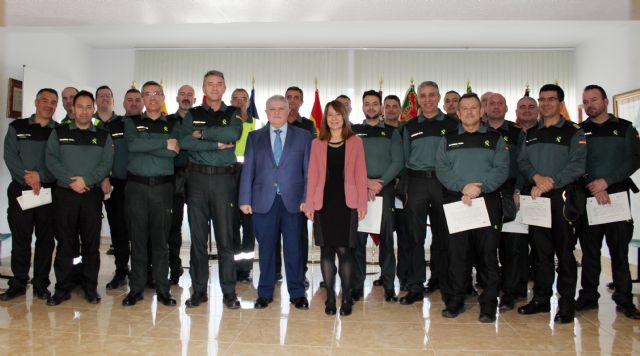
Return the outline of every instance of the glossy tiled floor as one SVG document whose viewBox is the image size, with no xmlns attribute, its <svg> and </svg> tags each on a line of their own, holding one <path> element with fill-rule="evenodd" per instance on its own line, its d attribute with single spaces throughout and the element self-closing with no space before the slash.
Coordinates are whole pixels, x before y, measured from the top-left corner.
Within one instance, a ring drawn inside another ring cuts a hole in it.
<svg viewBox="0 0 640 356">
<path fill-rule="evenodd" d="M 127 289 L 106 292 L 104 286 L 113 273 L 113 258 L 102 253 L 99 290 L 103 298 L 100 305 L 87 305 L 80 291 L 74 291 L 71 300 L 56 307 L 47 307 L 44 301 L 32 299 L 30 287 L 26 296 L 0 304 L 0 355 L 72 355 L 115 354 L 174 355 L 237 354 L 258 355 L 281 354 L 304 355 L 418 354 L 433 355 L 470 354 L 512 355 L 527 354 L 640 354 L 640 322 L 628 319 L 616 312 L 608 291 L 602 287 L 600 310 L 581 313 L 571 325 L 555 325 L 552 320 L 553 313 L 526 317 L 511 311 L 501 314 L 495 324 L 481 324 L 477 320 L 479 310 L 475 300 L 469 298 L 466 312 L 456 319 L 444 319 L 440 314 L 443 305 L 439 295 L 430 296 L 421 303 L 409 306 L 384 303 L 382 289 L 371 284 L 377 273 L 368 275 L 364 301 L 355 304 L 353 315 L 345 318 L 324 315 L 324 291 L 317 286 L 321 279 L 318 264 L 312 264 L 308 273 L 312 286 L 308 292 L 311 306 L 309 311 L 301 311 L 289 306 L 286 288 L 279 285 L 275 302 L 264 310 L 253 310 L 257 281 L 237 284 L 237 290 L 243 306 L 238 311 L 223 308 L 218 283 L 216 262 L 211 265 L 210 302 L 196 309 L 185 309 L 184 302 L 189 296 L 190 279 L 187 273 L 171 291 L 179 302 L 179 307 L 164 307 L 156 302 L 153 291 L 147 290 L 144 301 L 133 307 L 126 308 L 120 305 Z M 610 274 L 605 266 L 601 282 L 610 281 Z M 637 296 L 640 287 L 637 283 L 633 288 Z M 377 266 L 369 266 L 370 272 L 377 272 Z M 6 280 L 1 280 L 0 288 L 6 288 Z M 0 271 L 9 272 L 4 262 Z M 188 262 L 188 250 L 182 252 Z"/>
</svg>

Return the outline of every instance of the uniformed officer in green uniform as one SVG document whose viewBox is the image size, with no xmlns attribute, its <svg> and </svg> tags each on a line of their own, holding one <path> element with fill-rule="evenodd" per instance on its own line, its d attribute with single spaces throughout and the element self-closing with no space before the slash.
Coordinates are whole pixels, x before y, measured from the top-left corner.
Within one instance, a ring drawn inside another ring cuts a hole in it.
<svg viewBox="0 0 640 356">
<path fill-rule="evenodd" d="M 500 238 L 499 256 L 501 267 L 501 287 L 503 294 L 500 300 L 500 311 L 513 310 L 515 301 L 520 295 L 527 295 L 527 285 L 522 283 L 522 260 L 526 261 L 528 257 L 528 240 L 526 234 L 521 234 L 502 232 Z M 508 148 L 510 160 L 509 177 L 498 190 L 503 201 L 518 199 L 520 194 L 516 194 L 516 182 L 519 175 L 517 160 L 519 147 L 524 135 L 521 128 L 513 122 L 504 119 L 508 109 L 505 98 L 500 93 L 494 93 L 488 98 L 486 109 L 487 125 L 501 134 L 504 142 Z M 515 209 L 515 201 L 510 205 Z"/>
<path fill-rule="evenodd" d="M 67 87 L 62 90 L 61 95 L 63 106 L 66 112 L 66 116 L 59 122 L 62 124 L 66 124 L 70 123 L 73 119 L 73 114 L 72 110 L 73 104 L 73 100 L 74 96 L 79 92 L 75 87 Z"/>
<path fill-rule="evenodd" d="M 389 302 L 396 302 L 397 298 L 394 287 L 396 265 L 393 236 L 394 226 L 394 205 L 395 199 L 394 188 L 395 178 L 403 167 L 403 155 L 401 139 L 398 131 L 392 126 L 386 126 L 382 120 L 381 94 L 374 90 L 369 90 L 363 93 L 363 111 L 366 118 L 363 123 L 352 126 L 354 133 L 362 138 L 364 146 L 368 180 L 368 192 L 369 200 L 373 201 L 377 196 L 383 199 L 382 220 L 380 230 L 380 264 L 385 300 Z M 357 300 L 363 296 L 364 283 L 366 276 L 366 246 L 368 233 L 358 232 L 358 241 L 354 253 L 356 267 L 352 291 L 353 300 Z"/>
<path fill-rule="evenodd" d="M 127 216 L 128 230 L 131 240 L 131 272 L 129 283 L 130 291 L 121 304 L 131 306 L 143 299 L 144 288 L 147 282 L 148 251 L 151 250 L 152 275 L 155 280 L 157 300 L 165 306 L 173 306 L 177 304 L 170 294 L 170 285 L 168 279 L 168 239 L 172 218 L 174 158 L 179 153 L 178 134 L 179 127 L 169 122 L 161 111 L 164 100 L 163 88 L 156 82 L 148 81 L 142 87 L 142 94 L 146 110 L 140 118 L 128 118 L 125 122 L 125 137 L 129 151 L 127 184 L 125 190 L 125 207 Z"/>
<path fill-rule="evenodd" d="M 447 294 L 446 287 L 446 281 L 440 274 L 446 270 L 446 224 L 442 207 L 443 201 L 443 187 L 435 175 L 436 152 L 442 137 L 458 128 L 458 123 L 438 109 L 440 95 L 437 83 L 430 81 L 424 81 L 418 87 L 418 99 L 421 109 L 421 114 L 408 122 L 403 127 L 403 146 L 405 163 L 408 179 L 408 199 L 405 208 L 410 224 L 410 238 L 409 267 L 407 275 L 407 285 L 408 293 L 400 299 L 400 303 L 408 305 L 423 299 L 425 289 L 423 285 L 426 280 L 426 267 L 424 249 L 424 244 L 426 237 L 426 222 L 428 214 L 431 225 L 432 236 L 431 255 L 431 277 L 426 291 L 431 292 L 444 287 L 443 294 Z"/>
<path fill-rule="evenodd" d="M 116 289 L 126 284 L 126 279 L 129 273 L 130 240 L 128 234 L 125 221 L 125 189 L 127 176 L 128 150 L 124 134 L 124 118 L 116 114 L 113 110 L 113 96 L 112 91 L 107 85 L 98 87 L 95 94 L 98 99 L 97 110 L 93 118 L 93 125 L 110 133 L 114 146 L 114 159 L 110 175 L 101 182 L 101 188 L 105 194 L 110 194 L 109 199 L 104 201 L 107 218 L 109 225 L 115 261 L 115 273 L 111 281 L 107 283 L 106 289 Z M 129 89 L 126 95 L 133 96 L 140 93 L 137 89 Z"/>
<path fill-rule="evenodd" d="M 524 194 L 529 193 L 533 199 L 541 196 L 550 198 L 552 228 L 529 225 L 529 232 L 535 252 L 535 265 L 534 296 L 528 304 L 517 309 L 520 314 L 532 314 L 550 311 L 550 301 L 554 279 L 554 253 L 558 258 L 557 274 L 557 289 L 560 296 L 555 320 L 565 324 L 573 322 L 575 311 L 575 297 L 577 277 L 577 267 L 573 251 L 577 240 L 571 223 L 566 220 L 564 211 L 566 192 L 578 187 L 578 179 L 584 175 L 587 155 L 586 142 L 583 130 L 560 115 L 560 110 L 564 97 L 564 91 L 556 84 L 546 84 L 540 89 L 539 102 L 541 119 L 538 125 L 528 130 L 517 160 L 519 168 L 526 178 L 529 186 L 524 189 Z"/>
<path fill-rule="evenodd" d="M 236 158 L 235 153 L 235 142 L 240 138 L 242 131 L 242 122 L 239 118 L 239 110 L 232 106 L 228 106 L 221 100 L 226 88 L 223 72 L 213 70 L 206 73 L 203 80 L 203 91 L 207 99 L 203 105 L 191 109 L 184 118 L 181 135 L 181 146 L 189 152 L 189 158 L 187 187 L 188 214 L 191 234 L 190 272 L 193 288 L 191 296 L 186 302 L 186 307 L 196 307 L 208 300 L 207 290 L 209 278 L 209 268 L 207 248 L 207 239 L 209 231 L 208 221 L 212 219 L 219 261 L 219 276 L 223 297 L 223 302 L 227 308 L 236 309 L 240 307 L 235 291 L 236 274 L 234 260 L 233 235 L 233 223 L 238 197 L 234 178 Z"/>
<path fill-rule="evenodd" d="M 255 244 L 255 237 L 253 228 L 252 215 L 244 213 L 238 208 L 234 228 L 234 242 L 236 269 L 237 281 L 251 282 L 252 278 L 251 273 L 253 265 Z M 236 143 L 235 153 L 238 159 L 236 177 L 238 188 L 244 160 L 244 156 L 247 140 L 249 133 L 255 130 L 256 126 L 255 117 L 256 113 L 254 104 L 252 114 L 248 113 L 249 103 L 249 94 L 245 89 L 239 88 L 232 91 L 231 105 L 240 109 L 243 129 L 241 138 Z M 242 233 L 239 231 L 242 227 Z"/>
<path fill-rule="evenodd" d="M 46 167 L 45 158 L 46 143 L 56 123 L 52 119 L 58 100 L 58 93 L 53 89 L 45 88 L 38 91 L 35 102 L 36 113 L 30 117 L 13 121 L 8 128 L 4 144 L 4 158 L 12 179 L 7 191 L 8 201 L 7 219 L 12 236 L 11 265 L 13 276 L 9 281 L 9 289 L 0 295 L 0 300 L 9 300 L 26 293 L 26 287 L 29 280 L 29 271 L 31 263 L 31 244 L 34 227 L 36 236 L 34 260 L 33 296 L 40 299 L 47 299 L 51 296 L 48 287 L 50 283 L 49 276 L 54 245 L 54 227 L 52 203 L 22 211 L 17 199 L 23 192 L 31 190 L 38 195 L 42 188 L 51 188 L 54 184 L 55 178 Z"/>
<path fill-rule="evenodd" d="M 188 152 L 181 149 L 174 161 L 174 193 L 172 223 L 168 241 L 169 245 L 169 254 L 170 280 L 173 285 L 177 284 L 184 271 L 182 265 L 182 261 L 180 257 L 180 252 L 182 244 L 182 224 L 184 216 L 184 205 L 186 201 L 186 182 L 187 176 L 186 169 L 188 162 Z M 195 91 L 193 87 L 189 85 L 183 85 L 178 90 L 176 101 L 179 107 L 177 112 L 166 117 L 170 122 L 175 121 L 174 125 L 181 125 L 188 110 L 192 108 L 195 103 Z"/>
<path fill-rule="evenodd" d="M 460 98 L 457 114 L 461 121 L 459 129 L 443 138 L 437 152 L 436 169 L 437 177 L 447 190 L 444 194 L 446 203 L 461 201 L 469 206 L 481 203 L 472 199 L 483 197 L 491 222 L 490 226 L 449 234 L 447 276 L 451 293 L 445 301 L 445 308 L 442 312 L 443 317 L 454 318 L 464 310 L 464 302 L 469 282 L 470 254 L 475 256 L 477 272 L 484 283 L 482 292 L 479 296 L 480 310 L 479 321 L 484 322 L 495 322 L 499 282 L 499 277 L 497 253 L 502 222 L 502 209 L 498 191 L 509 176 L 509 154 L 505 143 L 500 134 L 481 123 L 481 101 L 475 93 L 467 93 Z"/>
<path fill-rule="evenodd" d="M 603 88 L 597 85 L 588 85 L 583 92 L 583 105 L 588 118 L 581 125 L 587 140 L 587 154 L 586 169 L 589 195 L 594 197 L 599 204 L 610 204 L 609 194 L 627 192 L 631 189 L 637 189 L 629 178 L 640 166 L 640 142 L 637 131 L 631 122 L 617 117 L 607 112 L 608 101 L 606 93 Z M 596 225 L 589 225 L 585 215 L 583 219 L 583 231 L 580 235 L 580 244 L 583 254 L 582 261 L 581 288 L 576 304 L 576 310 L 580 311 L 598 308 L 598 300 L 601 295 L 597 292 L 600 276 L 600 253 L 604 235 L 610 252 L 614 289 L 612 298 L 617 305 L 617 310 L 632 319 L 640 319 L 640 313 L 632 302 L 631 283 L 628 256 L 628 246 L 633 234 L 633 220 Z"/>
<path fill-rule="evenodd" d="M 97 282 L 100 263 L 99 248 L 100 240 L 102 203 L 104 194 L 100 187 L 100 183 L 109 173 L 112 167 L 114 150 L 112 140 L 108 132 L 93 125 L 91 121 L 95 108 L 94 96 L 86 91 L 81 91 L 74 97 L 73 110 L 75 120 L 67 125 L 60 125 L 51 134 L 47 142 L 46 157 L 47 166 L 58 182 L 53 195 L 53 204 L 56 229 L 57 249 L 54 264 L 56 279 L 55 293 L 47 301 L 48 305 L 55 306 L 70 298 L 70 291 L 73 285 L 72 277 L 73 255 L 73 242 L 79 232 L 81 243 L 82 268 L 83 278 L 82 284 L 87 302 L 94 304 L 99 303 L 101 298 L 97 292 Z"/>
</svg>

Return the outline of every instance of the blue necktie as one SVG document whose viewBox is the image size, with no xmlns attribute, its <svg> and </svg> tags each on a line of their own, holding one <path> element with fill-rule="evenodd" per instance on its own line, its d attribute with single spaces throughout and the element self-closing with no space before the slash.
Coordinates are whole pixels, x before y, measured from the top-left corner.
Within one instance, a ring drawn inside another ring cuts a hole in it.
<svg viewBox="0 0 640 356">
<path fill-rule="evenodd" d="M 275 135 L 276 134 L 274 142 L 274 147 L 273 149 L 274 159 L 277 166 L 281 157 L 283 148 L 282 141 L 280 135 L 281 131 L 280 129 L 276 129 L 275 131 L 274 129 Z"/>
</svg>

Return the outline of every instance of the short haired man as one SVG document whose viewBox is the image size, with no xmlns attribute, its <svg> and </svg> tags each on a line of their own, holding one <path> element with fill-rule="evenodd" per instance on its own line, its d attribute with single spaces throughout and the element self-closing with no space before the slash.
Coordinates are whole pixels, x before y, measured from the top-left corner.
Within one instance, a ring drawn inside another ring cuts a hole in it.
<svg viewBox="0 0 640 356">
<path fill-rule="evenodd" d="M 350 115 L 352 110 L 351 101 L 351 100 L 347 95 L 341 94 L 335 99 L 343 104 L 347 110 L 348 115 Z"/>
<path fill-rule="evenodd" d="M 626 192 L 627 198 L 633 183 L 629 177 L 640 167 L 640 142 L 637 131 L 631 122 L 617 117 L 607 112 L 608 102 L 607 95 L 603 88 L 597 85 L 587 85 L 583 92 L 583 105 L 588 118 L 581 125 L 587 139 L 587 153 L 586 170 L 588 195 L 594 197 L 599 205 L 610 203 L 609 194 Z M 614 289 L 612 297 L 617 306 L 616 310 L 622 312 L 627 318 L 640 319 L 640 312 L 634 307 L 628 257 L 628 246 L 633 234 L 633 222 L 629 220 L 596 225 L 590 225 L 584 218 L 583 233 L 579 234 L 583 254 L 582 261 L 581 288 L 576 304 L 576 310 L 581 311 L 598 308 L 598 300 L 600 296 L 597 290 L 600 276 L 600 254 L 603 237 L 605 237 L 611 258 Z"/>
<path fill-rule="evenodd" d="M 174 160 L 174 192 L 172 222 L 168 240 L 169 250 L 169 256 L 170 278 L 171 284 L 176 285 L 184 272 L 180 255 L 180 251 L 182 244 L 182 224 L 184 216 L 184 206 L 186 199 L 186 169 L 188 162 L 188 151 L 181 149 Z M 178 90 L 176 101 L 178 104 L 178 110 L 173 114 L 167 115 L 167 121 L 180 128 L 184 120 L 186 113 L 192 108 L 196 101 L 194 88 L 190 85 L 183 85 Z"/>
<path fill-rule="evenodd" d="M 123 103 L 123 106 L 125 110 L 125 116 L 137 116 L 142 114 L 143 110 L 143 105 L 144 105 L 141 92 L 137 89 L 131 88 L 126 92 Z"/>
<path fill-rule="evenodd" d="M 412 246 L 409 258 L 410 264 L 407 279 L 408 294 L 400 299 L 401 304 L 412 304 L 422 300 L 425 292 L 426 270 L 424 251 L 424 244 L 426 236 L 426 226 L 427 214 L 431 223 L 432 238 L 430 267 L 431 271 L 431 278 L 427 287 L 427 292 L 433 292 L 440 288 L 445 298 L 450 294 L 446 285 L 446 255 L 447 231 L 443 208 L 443 187 L 436 177 L 435 173 L 436 159 L 436 152 L 442 137 L 458 128 L 457 122 L 438 109 L 440 95 L 437 83 L 430 81 L 424 81 L 418 87 L 418 99 L 421 109 L 421 114 L 407 122 L 403 127 L 403 147 L 408 179 L 408 196 L 410 196 L 405 207 L 410 224 L 411 234 L 410 242 Z"/>
<path fill-rule="evenodd" d="M 488 91 L 484 93 L 480 96 L 480 98 L 482 106 L 482 117 L 483 121 L 486 121 L 487 120 L 486 109 L 489 98 L 493 93 L 493 92 Z"/>
<path fill-rule="evenodd" d="M 446 92 L 444 97 L 443 104 L 443 108 L 446 113 L 457 120 L 459 120 L 457 114 L 457 108 L 460 98 L 460 94 L 453 90 L 449 90 L 451 91 Z"/>
<path fill-rule="evenodd" d="M 179 127 L 174 122 L 170 123 L 161 111 L 164 100 L 164 93 L 161 85 L 153 81 L 148 81 L 142 87 L 142 94 L 146 110 L 141 117 L 131 117 L 125 121 L 125 137 L 129 149 L 128 176 L 125 195 L 125 206 L 127 215 L 128 229 L 131 240 L 131 272 L 129 280 L 130 291 L 121 303 L 125 306 L 132 306 L 143 299 L 144 288 L 147 284 L 149 250 L 151 250 L 152 277 L 155 281 L 155 287 L 158 302 L 166 306 L 175 306 L 177 301 L 170 295 L 170 284 L 167 278 L 168 272 L 168 240 L 172 219 L 174 158 L 180 150 L 177 138 Z"/>
<path fill-rule="evenodd" d="M 389 126 L 398 127 L 400 123 L 400 119 L 402 108 L 400 98 L 395 95 L 387 95 L 384 99 L 383 104 L 384 124 Z"/>
<path fill-rule="evenodd" d="M 516 111 L 517 122 L 524 132 L 538 124 L 538 117 L 539 115 L 538 104 L 536 100 L 528 96 L 526 96 L 518 100 L 517 104 Z"/>
<path fill-rule="evenodd" d="M 23 210 L 17 200 L 24 192 L 30 190 L 39 195 L 41 188 L 52 188 L 56 179 L 46 166 L 45 157 L 46 143 L 56 124 L 52 118 L 55 112 L 58 100 L 58 94 L 54 89 L 44 88 L 37 92 L 35 103 L 36 111 L 31 117 L 13 121 L 8 127 L 4 143 L 4 159 L 12 179 L 7 191 L 8 197 L 7 219 L 12 236 L 11 245 L 11 268 L 13 276 L 9 281 L 9 289 L 0 295 L 0 300 L 7 301 L 26 293 L 26 287 L 29 281 L 29 271 L 31 263 L 31 244 L 34 228 L 36 237 L 34 259 L 33 294 L 34 298 L 47 300 L 50 296 L 48 288 L 50 282 L 49 277 L 54 246 L 54 224 L 52 203 Z"/>
<path fill-rule="evenodd" d="M 368 192 L 369 200 L 373 201 L 377 196 L 383 199 L 382 221 L 380 231 L 380 261 L 382 284 L 384 288 L 384 297 L 387 302 L 394 302 L 398 300 L 394 288 L 396 264 L 393 239 L 394 221 L 394 190 L 395 180 L 404 165 L 401 139 L 399 133 L 394 127 L 385 125 L 381 118 L 382 110 L 380 93 L 374 90 L 369 90 L 364 92 L 362 99 L 365 119 L 362 124 L 352 125 L 353 132 L 361 138 L 364 146 L 368 180 Z M 355 261 L 355 269 L 354 282 L 352 288 L 352 297 L 356 301 L 363 297 L 364 283 L 366 276 L 366 245 L 368 233 L 358 232 L 358 239 L 354 253 Z"/>
<path fill-rule="evenodd" d="M 72 271 L 74 255 L 73 250 L 73 242 L 80 234 L 83 278 L 82 285 L 87 303 L 96 304 L 102 300 L 97 291 L 97 283 L 100 261 L 99 247 L 100 241 L 102 203 L 104 195 L 99 183 L 108 175 L 113 163 L 113 143 L 108 131 L 95 127 L 91 121 L 95 108 L 93 95 L 86 91 L 81 91 L 74 97 L 73 106 L 74 120 L 67 125 L 60 125 L 50 135 L 47 143 L 46 156 L 47 166 L 56 179 L 57 185 L 54 190 L 53 201 L 57 246 L 54 268 L 56 277 L 55 293 L 47 300 L 47 305 L 52 306 L 58 305 L 70 298 L 70 291 L 73 286 Z"/>
<path fill-rule="evenodd" d="M 212 219 L 219 259 L 219 278 L 223 295 L 223 304 L 230 309 L 236 309 L 240 307 L 235 290 L 236 277 L 233 244 L 233 222 L 237 199 L 237 191 L 234 178 L 236 158 L 235 153 L 235 143 L 242 135 L 242 123 L 239 110 L 232 106 L 228 106 L 221 100 L 226 88 L 224 73 L 212 69 L 203 76 L 203 89 L 206 99 L 203 105 L 192 108 L 187 113 L 183 121 L 181 136 L 181 145 L 189 151 L 189 169 L 187 175 L 187 194 L 189 222 L 191 231 L 191 247 L 190 272 L 193 288 L 192 296 L 185 303 L 188 308 L 196 307 L 208 300 L 207 290 L 209 282 L 209 262 L 207 250 L 207 242 L 210 229 L 208 222 Z"/>
<path fill-rule="evenodd" d="M 72 110 L 73 104 L 73 100 L 74 96 L 78 93 L 78 89 L 74 87 L 67 87 L 62 90 L 61 95 L 63 106 L 66 112 L 66 116 L 61 120 L 60 124 L 67 124 L 73 120 L 73 114 Z"/>
<path fill-rule="evenodd" d="M 550 301 L 554 279 L 554 254 L 558 260 L 557 272 L 558 276 L 557 289 L 560 296 L 558 300 L 558 311 L 554 320 L 561 323 L 572 323 L 575 315 L 575 297 L 577 277 L 577 267 L 573 252 L 576 242 L 572 226 L 566 219 L 565 208 L 566 191 L 579 187 L 579 179 L 585 172 L 587 152 L 584 131 L 564 118 L 559 112 L 564 98 L 564 90 L 555 84 L 546 84 L 540 88 L 539 100 L 541 119 L 538 125 L 528 130 L 518 158 L 518 167 L 527 180 L 528 186 L 523 190 L 534 199 L 541 196 L 549 198 L 551 202 L 551 228 L 529 225 L 529 233 L 535 253 L 535 275 L 533 299 L 526 305 L 517 309 L 520 314 L 534 314 L 550 311 Z"/>
<path fill-rule="evenodd" d="M 443 138 L 437 152 L 436 171 L 437 177 L 447 190 L 445 192 L 445 202 L 461 201 L 471 207 L 473 200 L 483 196 L 490 219 L 490 226 L 450 234 L 448 246 L 448 272 L 451 294 L 445 298 L 445 308 L 442 312 L 443 317 L 454 318 L 464 311 L 464 302 L 469 282 L 470 254 L 477 256 L 477 270 L 483 282 L 483 292 L 479 295 L 480 311 L 479 321 L 488 323 L 495 322 L 499 282 L 499 275 L 497 253 L 502 222 L 502 209 L 498 190 L 509 176 L 509 154 L 504 141 L 496 131 L 487 128 L 481 121 L 481 102 L 475 93 L 467 93 L 461 97 L 458 107 L 458 113 L 461 123 L 457 131 L 449 134 Z"/>
<path fill-rule="evenodd" d="M 243 214 L 253 214 L 253 221 L 259 241 L 260 280 L 258 286 L 258 298 L 255 303 L 255 309 L 264 309 L 272 302 L 276 281 L 275 274 L 276 241 L 283 239 L 284 258 L 290 302 L 298 309 L 308 309 L 309 305 L 305 292 L 303 262 L 300 231 L 304 222 L 299 212 L 304 209 L 304 201 L 311 140 L 311 134 L 307 131 L 287 124 L 288 108 L 286 99 L 280 95 L 274 95 L 267 100 L 266 109 L 269 125 L 249 134 L 244 165 L 241 179 L 239 201 Z"/>
</svg>

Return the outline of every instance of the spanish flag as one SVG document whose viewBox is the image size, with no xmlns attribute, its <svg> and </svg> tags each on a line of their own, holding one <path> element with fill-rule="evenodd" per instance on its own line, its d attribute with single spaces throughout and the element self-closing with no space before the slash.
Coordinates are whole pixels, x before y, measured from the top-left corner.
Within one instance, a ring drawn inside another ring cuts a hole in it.
<svg viewBox="0 0 640 356">
<path fill-rule="evenodd" d="M 315 94 L 315 98 L 312 109 L 309 119 L 313 121 L 317 129 L 317 132 L 320 132 L 323 116 L 322 107 L 320 103 L 319 92 L 319 91 L 316 87 Z"/>
</svg>

